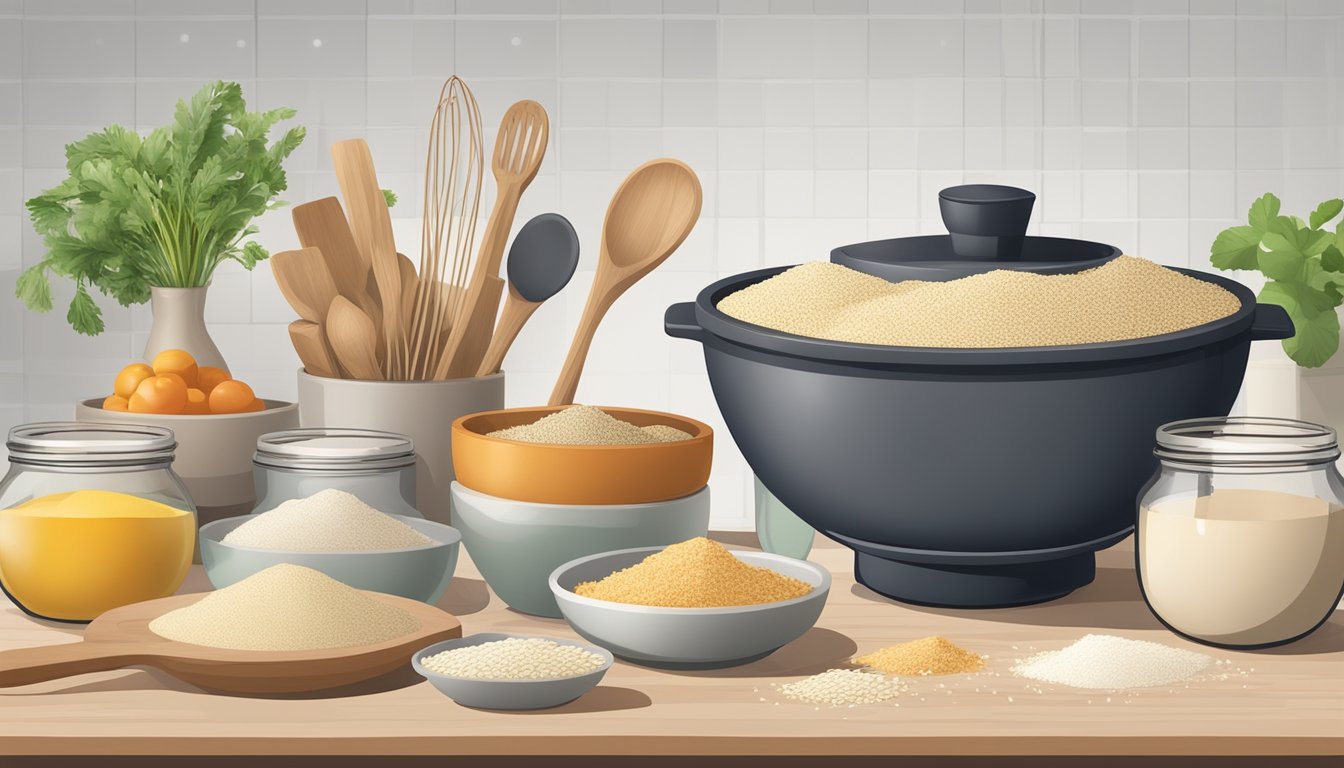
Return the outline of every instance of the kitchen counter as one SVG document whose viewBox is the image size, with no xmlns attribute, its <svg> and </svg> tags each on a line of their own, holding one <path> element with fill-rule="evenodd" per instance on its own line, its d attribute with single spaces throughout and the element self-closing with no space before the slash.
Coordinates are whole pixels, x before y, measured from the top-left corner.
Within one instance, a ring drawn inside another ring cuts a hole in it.
<svg viewBox="0 0 1344 768">
<path fill-rule="evenodd" d="M 526 755 L 547 766 L 635 765 L 620 755 L 646 755 L 637 765 L 684 764 L 691 755 L 721 755 L 713 764 L 838 765 L 842 755 L 859 764 L 879 755 L 927 756 L 900 765 L 1339 765 L 1344 749 L 1344 612 L 1340 611 L 1310 638 L 1286 647 L 1252 654 L 1201 648 L 1162 629 L 1138 596 L 1129 541 L 1100 554 L 1096 582 L 1064 599 L 1038 606 L 980 611 L 935 609 L 897 605 L 854 583 L 850 551 L 820 541 L 811 558 L 831 569 L 836 579 L 819 624 L 800 639 L 753 665 L 718 671 L 663 672 L 618 662 L 597 689 L 562 708 L 536 713 L 512 714 L 463 709 L 408 671 L 352 689 L 316 696 L 258 699 L 210 695 L 158 671 L 141 668 L 93 674 L 0 691 L 0 764 L 9 766 L 13 755 L 59 755 L 36 764 L 67 764 L 80 755 L 122 755 L 123 761 L 99 759 L 98 765 L 192 765 L 183 757 L 149 760 L 145 756 L 287 756 L 280 764 L 362 765 L 372 762 L 365 756 L 334 760 L 313 756 L 475 755 L 459 765 L 517 764 Z M 1059 648 L 1092 631 L 1197 648 L 1224 662 L 1211 679 L 1125 694 L 1059 689 L 1016 678 L 1008 671 L 1014 660 L 1040 650 Z M 857 652 L 937 633 L 990 657 L 986 672 L 977 675 L 910 679 L 908 692 L 887 704 L 833 709 L 787 701 L 775 686 L 840 665 Z M 535 619 L 509 610 L 491 594 L 466 556 L 441 606 L 459 616 L 466 634 L 493 631 L 576 637 L 562 620 Z M 81 628 L 31 619 L 10 603 L 0 600 L 0 649 L 73 641 Z M 184 592 L 209 588 L 199 566 L 194 566 Z M 751 534 L 723 534 L 734 545 L 755 544 Z M 406 757 L 378 762 L 390 766 L 418 761 Z"/>
</svg>

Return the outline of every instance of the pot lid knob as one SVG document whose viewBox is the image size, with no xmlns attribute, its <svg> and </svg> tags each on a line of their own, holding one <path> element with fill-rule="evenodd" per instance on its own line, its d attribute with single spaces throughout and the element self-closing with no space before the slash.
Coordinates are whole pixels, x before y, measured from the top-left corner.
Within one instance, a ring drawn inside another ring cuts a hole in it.
<svg viewBox="0 0 1344 768">
<path fill-rule="evenodd" d="M 951 236 L 952 249 L 957 255 L 970 260 L 1010 261 L 1020 259 L 1026 231 L 1036 196 L 1030 191 L 1010 186 L 987 184 L 973 184 L 945 188 L 938 194 L 942 218 Z"/>
</svg>

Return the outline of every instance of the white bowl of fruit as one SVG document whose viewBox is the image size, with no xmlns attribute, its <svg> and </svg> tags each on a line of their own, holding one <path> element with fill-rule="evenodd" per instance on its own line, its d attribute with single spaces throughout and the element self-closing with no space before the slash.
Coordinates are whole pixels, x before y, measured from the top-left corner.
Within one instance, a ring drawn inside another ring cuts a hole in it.
<svg viewBox="0 0 1344 768">
<path fill-rule="evenodd" d="M 197 510 L 199 524 L 251 512 L 256 500 L 251 463 L 259 435 L 299 426 L 297 404 L 257 398 L 247 383 L 232 379 L 224 369 L 197 365 L 191 355 L 181 350 L 165 350 L 150 363 L 133 363 L 120 370 L 113 383 L 113 395 L 78 402 L 75 415 L 77 421 L 146 424 L 173 429 L 178 444 L 173 468 L 185 483 Z"/>
</svg>

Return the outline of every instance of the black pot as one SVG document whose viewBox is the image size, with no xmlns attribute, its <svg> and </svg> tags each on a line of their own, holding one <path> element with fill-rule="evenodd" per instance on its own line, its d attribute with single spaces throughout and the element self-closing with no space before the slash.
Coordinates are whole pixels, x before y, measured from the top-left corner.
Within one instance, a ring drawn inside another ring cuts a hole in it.
<svg viewBox="0 0 1344 768">
<path fill-rule="evenodd" d="M 702 290 L 694 303 L 674 304 L 666 312 L 666 333 L 702 342 L 710 382 L 727 427 L 757 476 L 781 502 L 818 530 L 856 551 L 856 579 L 880 593 L 912 603 L 983 608 L 1030 603 L 1057 598 L 1093 580 L 1094 552 L 1124 539 L 1134 527 L 1136 495 L 1157 466 L 1151 449 L 1158 425 L 1184 418 L 1227 415 L 1242 382 L 1251 340 L 1291 337 L 1293 326 L 1280 306 L 1257 304 L 1251 291 L 1230 279 L 1191 270 L 1177 270 L 1235 293 L 1242 307 L 1228 318 L 1176 333 L 1120 342 L 1039 348 L 965 349 L 894 347 L 845 343 L 802 337 L 745 323 L 716 310 L 721 298 L 788 269 L 778 266 L 723 279 Z"/>
</svg>

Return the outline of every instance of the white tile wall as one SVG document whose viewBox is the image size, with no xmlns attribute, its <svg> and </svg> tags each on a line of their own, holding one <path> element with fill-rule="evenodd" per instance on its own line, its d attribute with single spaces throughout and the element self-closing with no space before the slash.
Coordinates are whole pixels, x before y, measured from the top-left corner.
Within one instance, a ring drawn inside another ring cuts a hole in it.
<svg viewBox="0 0 1344 768">
<path fill-rule="evenodd" d="M 173 103 L 210 78 L 239 79 L 254 107 L 295 106 L 310 138 L 290 162 L 292 202 L 336 193 L 327 153 L 331 142 L 357 135 L 369 139 L 385 183 L 402 195 L 393 223 L 405 251 L 417 242 L 422 148 L 438 87 L 454 71 L 471 79 L 490 138 L 506 105 L 522 97 L 540 100 L 552 114 L 552 147 L 518 218 L 553 209 L 570 217 L 583 237 L 584 255 L 572 288 L 538 312 L 509 355 L 509 401 L 521 405 L 545 400 L 583 303 L 607 200 L 625 172 L 646 158 L 670 153 L 692 162 L 705 182 L 704 218 L 678 254 L 616 305 L 597 337 L 579 394 L 586 401 L 677 410 L 722 426 L 695 346 L 662 335 L 661 312 L 718 277 L 766 265 L 820 258 L 840 242 L 941 230 L 935 196 L 941 187 L 970 180 L 1016 183 L 1041 194 L 1032 225 L 1039 232 L 1101 239 L 1169 264 L 1203 266 L 1212 235 L 1241 216 L 1250 199 L 1274 189 L 1295 212 L 1344 188 L 1344 5 L 1334 0 L 1180 0 L 32 0 L 0 4 L 0 282 L 10 286 L 19 268 L 42 255 L 20 201 L 61 179 L 63 145 L 111 121 L 146 129 L 170 120 Z M 146 309 L 123 310 L 104 300 L 109 331 L 95 340 L 74 335 L 59 312 L 37 317 L 21 310 L 8 288 L 0 293 L 0 426 L 31 418 L 68 418 L 71 401 L 104 390 L 111 375 L 142 348 L 150 317 Z M 282 330 L 292 316 L 264 265 L 252 274 L 227 266 L 216 276 L 208 313 L 213 333 L 234 367 L 269 396 L 293 398 L 297 363 Z M 750 525 L 750 474 L 722 430 L 714 473 L 716 526 Z M 296 245 L 286 211 L 262 218 L 260 241 L 274 250 Z"/>
</svg>

